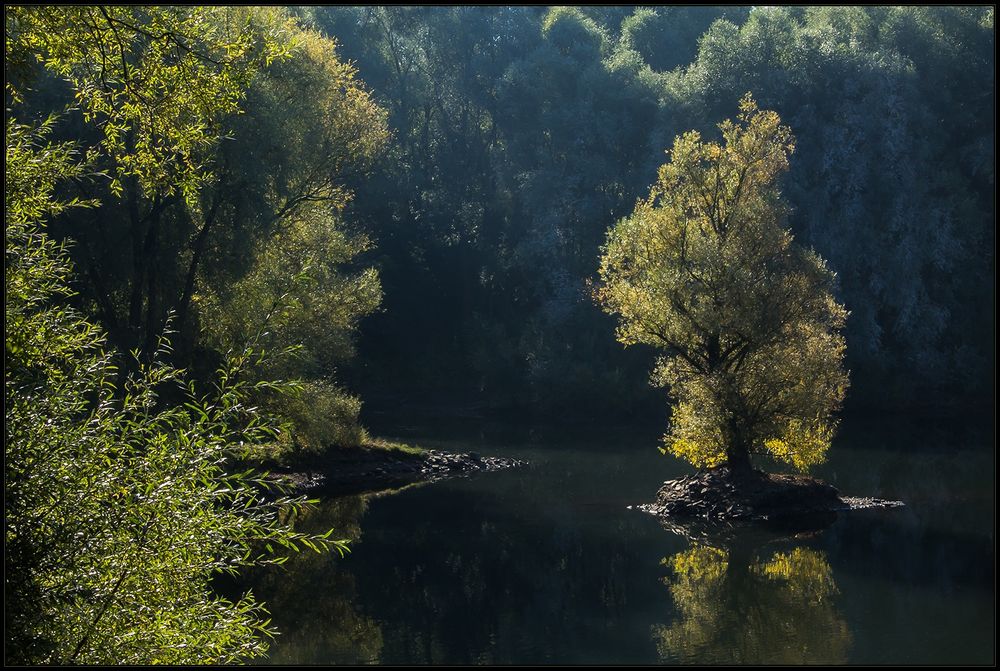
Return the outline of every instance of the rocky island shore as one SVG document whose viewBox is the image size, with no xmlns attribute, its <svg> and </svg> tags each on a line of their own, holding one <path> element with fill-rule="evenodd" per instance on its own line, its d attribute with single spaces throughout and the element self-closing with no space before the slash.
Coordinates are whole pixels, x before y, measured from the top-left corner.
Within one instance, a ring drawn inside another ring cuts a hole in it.
<svg viewBox="0 0 1000 671">
<path fill-rule="evenodd" d="M 903 502 L 874 498 L 845 497 L 833 486 L 819 480 L 805 476 L 764 473 L 756 470 L 734 470 L 725 465 L 665 482 L 658 491 L 655 502 L 635 507 L 663 519 L 699 519 L 707 521 L 746 522 L 764 522 L 776 524 L 806 524 L 832 521 L 838 512 L 866 508 L 903 506 Z"/>
</svg>

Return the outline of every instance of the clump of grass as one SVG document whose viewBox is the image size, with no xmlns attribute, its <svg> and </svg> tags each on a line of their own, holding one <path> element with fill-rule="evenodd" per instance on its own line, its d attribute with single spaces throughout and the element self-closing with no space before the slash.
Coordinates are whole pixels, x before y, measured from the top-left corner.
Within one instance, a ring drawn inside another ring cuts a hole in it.
<svg viewBox="0 0 1000 671">
<path fill-rule="evenodd" d="M 393 441 L 382 438 L 367 436 L 365 441 L 362 443 L 362 447 L 375 450 L 391 451 L 414 455 L 421 455 L 427 451 L 419 447 L 409 445 L 405 443 Z"/>
</svg>

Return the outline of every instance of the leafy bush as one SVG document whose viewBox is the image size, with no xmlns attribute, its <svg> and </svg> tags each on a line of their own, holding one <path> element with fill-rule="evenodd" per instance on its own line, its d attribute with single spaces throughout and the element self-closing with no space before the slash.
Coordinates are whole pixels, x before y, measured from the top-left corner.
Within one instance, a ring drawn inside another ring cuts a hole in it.
<svg viewBox="0 0 1000 671">
<path fill-rule="evenodd" d="M 62 202 L 54 195 L 60 182 L 84 173 L 71 145 L 46 142 L 53 120 L 33 129 L 8 121 L 5 181 L 5 278 L 7 283 L 5 361 L 5 661 L 15 664 L 46 663 L 221 663 L 241 661 L 264 653 L 269 629 L 264 607 L 249 592 L 234 602 L 214 594 L 209 583 L 217 573 L 265 563 L 280 563 L 273 546 L 346 549 L 344 541 L 293 532 L 290 523 L 305 500 L 262 496 L 263 478 L 250 472 L 227 473 L 226 463 L 240 447 L 264 440 L 271 431 L 245 399 L 254 386 L 244 379 L 248 367 L 261 356 L 250 348 L 228 359 L 209 395 L 199 395 L 179 370 L 161 363 L 167 342 L 149 364 L 136 361 L 131 373 L 120 373 L 99 329 L 59 302 L 70 294 L 71 269 L 64 247 L 51 240 L 41 227 L 45 218 L 81 202 Z M 165 403 L 168 394 L 182 402 Z"/>
</svg>

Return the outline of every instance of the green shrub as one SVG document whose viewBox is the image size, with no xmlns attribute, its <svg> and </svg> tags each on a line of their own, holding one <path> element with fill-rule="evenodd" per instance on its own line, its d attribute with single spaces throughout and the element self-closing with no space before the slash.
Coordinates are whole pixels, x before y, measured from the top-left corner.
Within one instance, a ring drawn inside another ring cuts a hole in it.
<svg viewBox="0 0 1000 671">
<path fill-rule="evenodd" d="M 273 546 L 347 549 L 343 541 L 295 533 L 289 525 L 304 499 L 262 498 L 261 479 L 251 473 L 228 474 L 225 463 L 247 446 L 259 442 L 272 433 L 245 399 L 255 386 L 245 381 L 247 369 L 261 354 L 249 349 L 232 357 L 220 371 L 211 394 L 201 395 L 183 381 L 182 372 L 160 362 L 168 344 L 161 341 L 159 355 L 120 373 L 99 329 L 61 303 L 70 293 L 71 268 L 64 250 L 44 233 L 42 221 L 62 209 L 87 203 L 62 203 L 54 196 L 58 184 L 83 172 L 71 145 L 45 142 L 52 120 L 35 129 L 7 121 L 5 224 L 6 333 L 5 348 L 5 662 L 15 664 L 56 663 L 116 664 L 237 662 L 264 653 L 269 632 L 265 609 L 249 592 L 234 602 L 212 593 L 212 576 L 252 565 L 281 562 Z"/>
</svg>

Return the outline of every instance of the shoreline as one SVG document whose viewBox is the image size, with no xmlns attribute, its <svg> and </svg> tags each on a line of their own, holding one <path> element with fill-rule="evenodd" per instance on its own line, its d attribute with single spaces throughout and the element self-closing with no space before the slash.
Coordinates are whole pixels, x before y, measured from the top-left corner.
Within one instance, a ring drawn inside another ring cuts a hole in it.
<svg viewBox="0 0 1000 671">
<path fill-rule="evenodd" d="M 270 473 L 294 494 L 322 494 L 326 496 L 343 496 L 385 490 L 409 484 L 430 482 L 478 472 L 490 472 L 527 465 L 526 462 L 508 457 L 485 456 L 474 453 L 454 453 L 431 449 L 366 446 L 360 448 L 332 450 L 320 460 L 310 466 L 275 469 Z"/>
</svg>

